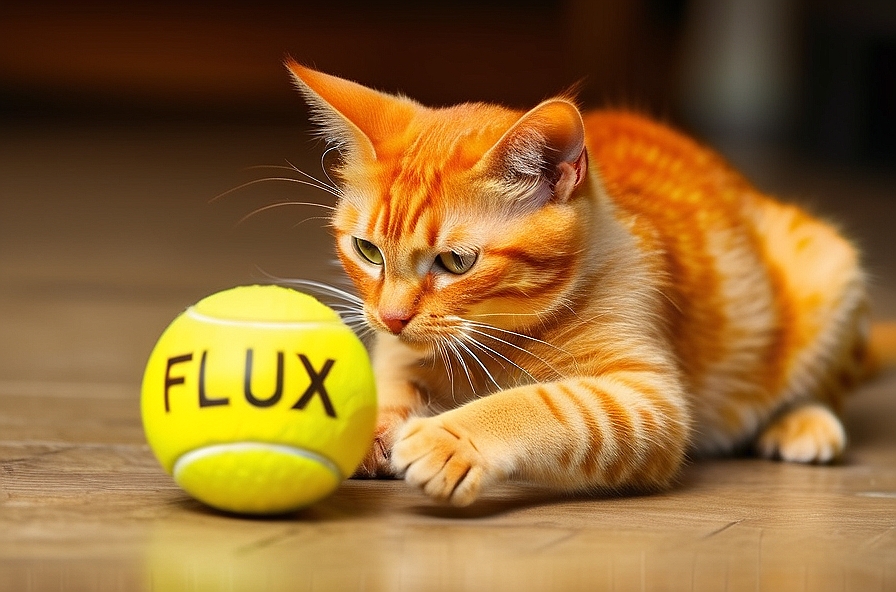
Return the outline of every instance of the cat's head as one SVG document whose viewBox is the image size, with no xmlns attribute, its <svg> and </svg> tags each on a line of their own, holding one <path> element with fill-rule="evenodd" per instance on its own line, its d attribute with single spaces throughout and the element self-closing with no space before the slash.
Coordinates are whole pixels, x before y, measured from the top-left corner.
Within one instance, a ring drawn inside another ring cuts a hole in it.
<svg viewBox="0 0 896 592">
<path fill-rule="evenodd" d="M 564 98 L 550 100 L 525 113 L 485 104 L 467 104 L 441 109 L 426 108 L 407 98 L 381 93 L 352 82 L 314 71 L 291 61 L 288 65 L 326 139 L 337 144 L 343 157 L 337 171 L 341 192 L 333 219 L 339 257 L 361 295 L 369 324 L 377 330 L 394 334 L 407 343 L 427 345 L 476 328 L 478 322 L 514 331 L 548 321 L 565 304 L 586 250 L 588 224 L 583 221 L 587 161 L 582 118 L 574 103 Z"/>
</svg>

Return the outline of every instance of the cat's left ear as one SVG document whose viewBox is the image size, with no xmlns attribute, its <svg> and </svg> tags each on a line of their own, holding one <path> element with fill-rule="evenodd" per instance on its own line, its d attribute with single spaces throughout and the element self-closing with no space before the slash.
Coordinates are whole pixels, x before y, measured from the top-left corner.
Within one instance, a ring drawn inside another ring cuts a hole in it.
<svg viewBox="0 0 896 592">
<path fill-rule="evenodd" d="M 551 201 L 564 202 L 570 199 L 574 191 L 584 180 L 587 170 L 587 155 L 585 149 L 585 131 L 581 114 L 574 104 L 564 99 L 553 99 L 544 102 L 522 116 L 484 156 L 479 165 L 485 167 L 488 173 L 504 184 L 507 192 L 515 199 L 528 206 L 537 208 Z"/>
<path fill-rule="evenodd" d="M 286 64 L 291 73 L 298 88 L 311 107 L 313 120 L 320 126 L 325 137 L 339 145 L 347 158 L 374 161 L 381 143 L 402 132 L 411 120 L 419 106 L 409 99 L 391 95 L 371 89 L 357 83 L 320 72 L 304 66 L 291 59 L 287 59 Z"/>
</svg>

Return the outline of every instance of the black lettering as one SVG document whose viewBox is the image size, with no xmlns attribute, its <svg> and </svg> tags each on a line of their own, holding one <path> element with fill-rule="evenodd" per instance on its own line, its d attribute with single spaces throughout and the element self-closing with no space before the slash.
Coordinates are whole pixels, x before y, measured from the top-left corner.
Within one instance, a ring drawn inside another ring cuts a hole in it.
<svg viewBox="0 0 896 592">
<path fill-rule="evenodd" d="M 252 393 L 251 380 L 253 369 L 253 349 L 247 349 L 244 379 L 244 393 L 245 397 L 249 403 L 257 407 L 269 407 L 274 405 L 281 399 L 283 392 L 284 364 L 284 355 L 282 351 L 277 352 L 277 374 L 275 391 L 268 399 L 259 399 Z"/>
<path fill-rule="evenodd" d="M 203 351 L 200 362 L 199 385 L 199 404 L 200 408 L 208 407 L 223 406 L 229 405 L 229 398 L 211 398 L 207 396 L 205 386 L 206 363 L 207 359 L 207 351 Z"/>
<path fill-rule="evenodd" d="M 301 410 L 305 408 L 316 392 L 319 395 L 324 406 L 327 415 L 336 419 L 336 413 L 328 394 L 324 385 L 324 381 L 335 362 L 331 359 L 326 360 L 319 373 L 314 369 L 311 363 L 306 356 L 302 354 L 298 355 L 309 376 L 311 383 L 297 403 L 291 408 Z"/>
<path fill-rule="evenodd" d="M 190 361 L 193 359 L 192 353 L 188 354 L 168 358 L 167 362 L 164 386 L 164 405 L 166 414 L 170 411 L 169 396 L 169 390 L 172 386 L 184 384 L 185 380 L 184 376 L 172 377 L 171 374 L 171 370 L 174 365 Z"/>
</svg>

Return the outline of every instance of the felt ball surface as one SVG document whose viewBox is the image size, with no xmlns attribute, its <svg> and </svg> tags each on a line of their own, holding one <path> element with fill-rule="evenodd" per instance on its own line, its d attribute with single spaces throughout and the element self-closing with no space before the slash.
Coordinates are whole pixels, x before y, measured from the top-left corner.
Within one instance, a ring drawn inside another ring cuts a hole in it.
<svg viewBox="0 0 896 592">
<path fill-rule="evenodd" d="M 284 513 L 312 504 L 333 492 L 345 478 L 352 474 L 371 444 L 376 418 L 376 398 L 372 371 L 365 347 L 334 311 L 309 295 L 279 286 L 242 286 L 214 294 L 193 305 L 175 319 L 163 333 L 149 357 L 142 384 L 141 409 L 146 440 L 164 469 L 193 497 L 213 507 L 230 512 L 256 514 Z"/>
</svg>

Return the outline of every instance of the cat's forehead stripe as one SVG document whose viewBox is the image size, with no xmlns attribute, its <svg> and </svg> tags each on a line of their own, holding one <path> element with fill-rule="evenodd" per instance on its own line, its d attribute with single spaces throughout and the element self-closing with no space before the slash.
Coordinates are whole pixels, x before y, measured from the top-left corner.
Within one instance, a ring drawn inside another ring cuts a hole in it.
<svg viewBox="0 0 896 592">
<path fill-rule="evenodd" d="M 391 177 L 383 179 L 383 186 L 376 205 L 377 211 L 373 218 L 377 233 L 392 240 L 398 240 L 410 233 L 419 232 L 421 223 L 426 215 L 432 212 L 435 201 L 441 197 L 443 176 L 440 170 L 431 166 L 424 168 L 396 168 Z M 433 243 L 431 230 L 426 233 L 428 240 Z"/>
<path fill-rule="evenodd" d="M 407 214 L 405 223 L 406 227 L 409 231 L 415 231 L 420 220 L 431 204 L 431 197 L 433 193 L 442 189 L 442 176 L 441 171 L 437 169 L 430 170 L 430 181 L 428 185 L 428 195 L 422 196 L 416 201 L 415 207 Z"/>
<path fill-rule="evenodd" d="M 433 210 L 434 201 L 442 195 L 442 175 L 439 169 L 428 169 L 424 174 L 419 176 L 416 183 L 407 184 L 403 187 L 396 187 L 396 191 L 402 191 L 401 199 L 393 201 L 397 207 L 400 203 L 393 226 L 390 230 L 391 236 L 399 236 L 404 233 L 410 233 L 419 232 L 419 225 L 425 214 L 429 213 L 430 223 L 435 217 Z M 428 241 L 432 247 L 435 241 Z"/>
</svg>

